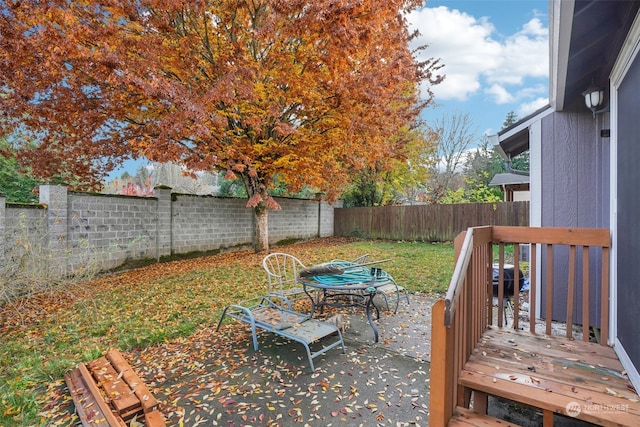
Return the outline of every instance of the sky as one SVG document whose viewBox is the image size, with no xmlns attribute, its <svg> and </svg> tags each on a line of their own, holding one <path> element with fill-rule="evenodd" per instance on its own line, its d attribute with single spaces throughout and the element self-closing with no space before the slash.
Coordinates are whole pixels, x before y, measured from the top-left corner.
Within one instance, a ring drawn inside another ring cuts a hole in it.
<svg viewBox="0 0 640 427">
<path fill-rule="evenodd" d="M 497 134 L 509 112 L 514 112 L 519 119 L 548 104 L 548 0 L 429 0 L 424 7 L 407 17 L 412 29 L 418 29 L 421 35 L 415 42 L 414 47 L 428 45 L 427 49 L 420 51 L 427 58 L 439 58 L 444 66 L 440 71 L 446 76 L 442 83 L 431 88 L 434 93 L 434 105 L 424 111 L 423 116 L 427 123 L 433 125 L 436 120 L 456 114 L 468 114 L 472 130 L 478 134 L 478 145 L 483 135 Z M 120 176 L 126 169 L 132 176 L 143 161 L 128 161 L 124 167 L 112 172 L 109 179 Z"/>
<path fill-rule="evenodd" d="M 427 108 L 422 117 L 429 123 L 452 114 L 468 114 L 472 124 L 471 129 L 477 129 L 479 136 L 496 134 L 501 128 L 508 113 L 513 111 L 519 119 L 548 104 L 548 0 L 429 0 L 424 8 L 413 13 L 408 17 L 410 25 L 422 33 L 415 45 L 428 45 L 421 55 L 427 58 L 439 58 L 444 66 L 440 71 L 446 77 L 442 83 L 433 87 L 435 107 Z"/>
</svg>

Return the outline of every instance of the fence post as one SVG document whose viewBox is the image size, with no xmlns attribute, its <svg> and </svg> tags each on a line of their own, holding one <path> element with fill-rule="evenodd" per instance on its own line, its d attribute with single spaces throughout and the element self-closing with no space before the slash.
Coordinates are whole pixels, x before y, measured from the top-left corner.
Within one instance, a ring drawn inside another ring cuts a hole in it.
<svg viewBox="0 0 640 427">
<path fill-rule="evenodd" d="M 156 256 L 158 262 L 162 256 L 167 256 L 171 255 L 173 249 L 172 246 L 172 188 L 165 186 L 159 186 L 154 188 L 155 194 L 157 198 L 157 217 L 156 240 Z"/>
<path fill-rule="evenodd" d="M 66 185 L 62 184 L 44 184 L 39 186 L 39 202 L 46 205 L 45 220 L 45 226 L 46 234 L 45 243 L 49 251 L 50 265 L 52 269 L 51 273 L 55 275 L 66 275 L 68 266 L 66 252 L 67 248 L 68 224 L 68 190 Z"/>
</svg>

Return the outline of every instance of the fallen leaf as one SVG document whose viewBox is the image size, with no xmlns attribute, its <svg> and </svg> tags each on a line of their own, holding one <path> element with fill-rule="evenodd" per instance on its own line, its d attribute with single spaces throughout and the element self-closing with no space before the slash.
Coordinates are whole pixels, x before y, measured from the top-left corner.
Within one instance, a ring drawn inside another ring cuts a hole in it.
<svg viewBox="0 0 640 427">
<path fill-rule="evenodd" d="M 616 391 L 611 389 L 607 387 L 605 387 L 606 390 L 608 394 L 612 395 L 613 396 L 617 396 L 619 395 Z"/>
</svg>

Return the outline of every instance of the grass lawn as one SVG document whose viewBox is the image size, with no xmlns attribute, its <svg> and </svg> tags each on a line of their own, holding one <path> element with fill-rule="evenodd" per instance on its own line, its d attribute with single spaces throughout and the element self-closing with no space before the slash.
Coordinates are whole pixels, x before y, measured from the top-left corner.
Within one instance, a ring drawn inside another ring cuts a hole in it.
<svg viewBox="0 0 640 427">
<path fill-rule="evenodd" d="M 205 326 L 215 325 L 225 305 L 265 293 L 266 277 L 261 265 L 262 256 L 249 251 L 237 251 L 223 254 L 157 264 L 114 275 L 98 278 L 83 286 L 83 292 L 62 292 L 0 308 L 0 426 L 51 425 L 53 415 L 60 426 L 71 423 L 71 413 L 61 418 L 55 413 L 57 404 L 70 399 L 62 376 L 78 363 L 95 359 L 112 347 L 127 351 L 138 351 L 196 335 Z M 271 250 L 292 253 L 308 265 L 335 259 L 353 259 L 367 252 L 374 259 L 393 259 L 381 266 L 411 292 L 438 294 L 445 292 L 453 270 L 453 245 L 407 242 L 358 241 L 329 238 L 278 247 Z"/>
</svg>

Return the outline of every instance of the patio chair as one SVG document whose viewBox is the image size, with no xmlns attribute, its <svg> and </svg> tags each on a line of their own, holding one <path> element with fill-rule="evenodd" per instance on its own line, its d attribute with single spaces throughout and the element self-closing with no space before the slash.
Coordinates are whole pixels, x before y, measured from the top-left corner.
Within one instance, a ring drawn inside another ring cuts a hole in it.
<svg viewBox="0 0 640 427">
<path fill-rule="evenodd" d="M 263 267 L 267 273 L 268 283 L 268 295 L 272 298 L 279 298 L 286 304 L 291 311 L 292 303 L 298 300 L 308 297 L 304 290 L 303 286 L 297 281 L 300 271 L 306 268 L 302 262 L 294 256 L 286 253 L 275 252 L 264 257 L 263 262 Z"/>
<path fill-rule="evenodd" d="M 403 299 L 408 304 L 410 304 L 408 291 L 400 285 L 398 285 L 391 275 L 387 275 L 391 283 L 381 286 L 376 289 L 376 295 L 380 295 L 384 299 L 387 309 L 390 310 L 390 303 L 395 303 L 394 313 L 397 313 L 400 303 Z"/>
<path fill-rule="evenodd" d="M 343 355 L 346 351 L 339 327 L 330 323 L 310 318 L 310 314 L 305 314 L 294 311 L 277 304 L 267 296 L 264 296 L 243 301 L 237 304 L 232 304 L 225 307 L 218 323 L 216 331 L 220 328 L 224 318 L 227 316 L 250 325 L 253 341 L 254 350 L 258 352 L 259 346 L 257 336 L 257 328 L 261 329 L 299 343 L 303 345 L 306 351 L 311 371 L 315 371 L 313 359 L 320 355 L 324 354 L 334 347 L 341 346 Z M 324 339 L 324 344 L 318 344 L 313 347 L 321 346 L 318 350 L 312 352 L 310 346 Z M 338 337 L 327 343 L 334 335 Z"/>
</svg>

